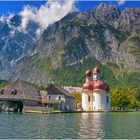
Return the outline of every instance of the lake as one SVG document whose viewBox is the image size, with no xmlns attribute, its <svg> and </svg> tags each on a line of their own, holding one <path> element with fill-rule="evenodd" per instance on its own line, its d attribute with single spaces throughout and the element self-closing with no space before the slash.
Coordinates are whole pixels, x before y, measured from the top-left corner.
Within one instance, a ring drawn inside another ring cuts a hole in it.
<svg viewBox="0 0 140 140">
<path fill-rule="evenodd" d="M 70 138 L 74 139 L 105 138 L 103 139 L 124 138 L 126 139 L 131 138 L 140 139 L 140 112 L 118 113 L 113 113 L 109 112 L 111 113 L 73 113 L 51 114 L 47 115 L 35 114 L 8 114 L 4 113 L 0 114 L 0 138 L 2 139 L 6 139 L 10 138 L 15 139 L 20 139 L 18 138 L 24 139 L 28 138 L 29 139 L 33 138 L 36 139 L 45 139 L 43 138 L 52 139 L 56 138 L 63 139 L 67 139 L 65 138 L 72 139 Z"/>
</svg>

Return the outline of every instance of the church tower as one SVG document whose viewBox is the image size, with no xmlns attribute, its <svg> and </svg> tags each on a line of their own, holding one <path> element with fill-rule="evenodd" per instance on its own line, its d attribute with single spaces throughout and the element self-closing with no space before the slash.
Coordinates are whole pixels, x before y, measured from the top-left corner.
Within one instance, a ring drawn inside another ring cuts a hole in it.
<svg viewBox="0 0 140 140">
<path fill-rule="evenodd" d="M 96 66 L 93 70 L 93 81 L 100 80 L 100 69 Z"/>
<path fill-rule="evenodd" d="M 109 91 L 109 87 L 105 82 L 100 79 L 101 70 L 100 72 L 100 70 L 97 66 L 93 68 L 92 73 L 90 72 L 92 71 L 88 70 L 85 72 L 86 80 L 83 86 L 82 95 L 82 107 L 83 111 L 109 111 L 111 107 L 111 100 Z M 93 78 L 91 81 L 91 73 L 92 75 L 93 73 Z"/>
</svg>

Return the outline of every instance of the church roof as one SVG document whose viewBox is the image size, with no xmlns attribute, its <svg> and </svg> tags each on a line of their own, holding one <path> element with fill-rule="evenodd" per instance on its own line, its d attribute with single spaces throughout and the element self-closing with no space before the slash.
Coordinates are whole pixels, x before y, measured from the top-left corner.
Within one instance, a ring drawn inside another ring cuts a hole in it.
<svg viewBox="0 0 140 140">
<path fill-rule="evenodd" d="M 83 85 L 83 87 L 82 91 L 85 92 L 108 92 L 109 90 L 109 85 L 104 82 L 105 81 L 100 80 L 100 78 L 99 77 L 90 81 L 88 78 L 86 81 Z M 100 70 L 96 65 L 93 69 L 92 74 L 93 72 L 93 76 L 97 76 L 95 77 L 99 76 L 100 73 Z M 89 70 L 88 69 L 85 73 L 86 77 L 90 77 L 91 75 L 91 71 Z"/>
<path fill-rule="evenodd" d="M 92 71 L 91 70 L 87 70 L 85 73 L 86 78 L 87 77 L 91 77 Z"/>
<path fill-rule="evenodd" d="M 108 93 L 109 89 L 109 86 L 104 82 L 100 80 L 95 80 L 97 81 L 89 81 L 83 84 L 83 90 L 81 91 L 86 92 L 98 92 L 96 91 L 100 92 L 104 92 L 107 91 Z"/>
</svg>

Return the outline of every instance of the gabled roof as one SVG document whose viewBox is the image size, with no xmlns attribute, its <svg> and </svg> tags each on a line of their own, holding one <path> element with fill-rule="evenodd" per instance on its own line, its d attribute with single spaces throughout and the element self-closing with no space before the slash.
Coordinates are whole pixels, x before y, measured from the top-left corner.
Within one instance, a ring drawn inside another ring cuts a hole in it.
<svg viewBox="0 0 140 140">
<path fill-rule="evenodd" d="M 51 94 L 49 95 L 54 94 L 63 95 L 67 97 L 75 99 L 73 95 L 71 94 L 66 90 L 55 85 L 51 84 L 46 88 L 48 95 Z"/>
<path fill-rule="evenodd" d="M 6 99 L 11 100 L 9 99 L 14 100 L 12 99 L 17 100 L 31 100 L 40 101 L 40 99 L 41 101 L 39 92 L 34 86 L 34 85 L 28 82 L 20 80 L 18 80 L 16 81 L 11 83 L 2 89 L 4 89 L 4 94 L 0 94 L 0 99 Z M 12 91 L 14 90 L 17 90 L 17 94 L 16 95 L 12 95 L 11 92 Z"/>
</svg>

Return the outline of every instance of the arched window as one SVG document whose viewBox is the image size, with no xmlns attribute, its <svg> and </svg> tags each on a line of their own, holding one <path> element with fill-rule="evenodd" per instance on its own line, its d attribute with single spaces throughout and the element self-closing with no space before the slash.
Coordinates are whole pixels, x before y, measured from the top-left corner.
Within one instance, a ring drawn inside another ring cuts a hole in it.
<svg viewBox="0 0 140 140">
<path fill-rule="evenodd" d="M 59 100 L 61 100 L 61 96 L 59 96 Z"/>
<path fill-rule="evenodd" d="M 107 104 L 109 101 L 109 97 L 107 95 Z"/>
<path fill-rule="evenodd" d="M 90 94 L 88 97 L 88 102 L 90 102 Z"/>
</svg>

